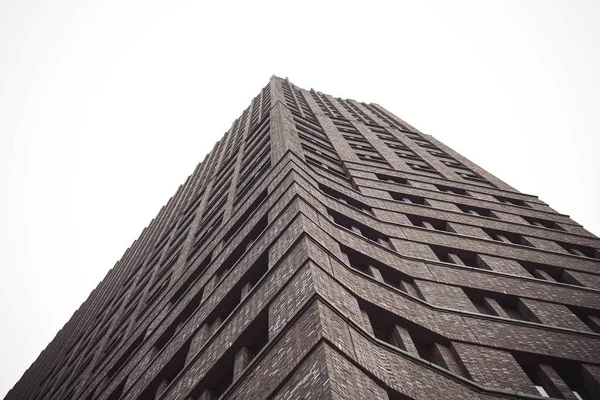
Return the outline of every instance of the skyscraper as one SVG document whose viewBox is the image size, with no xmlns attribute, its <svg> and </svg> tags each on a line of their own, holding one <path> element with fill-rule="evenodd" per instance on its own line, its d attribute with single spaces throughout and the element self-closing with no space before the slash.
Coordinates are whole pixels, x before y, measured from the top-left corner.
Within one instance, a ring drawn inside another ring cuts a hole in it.
<svg viewBox="0 0 600 400">
<path fill-rule="evenodd" d="M 569 399 L 600 399 L 600 240 L 568 217 L 558 213 L 536 197 L 520 193 L 427 134 L 422 133 L 377 104 L 367 104 L 302 89 L 274 76 L 112 269 L 14 387 L 6 399 L 154 400 L 179 399 L 529 399 L 547 396 Z"/>
</svg>

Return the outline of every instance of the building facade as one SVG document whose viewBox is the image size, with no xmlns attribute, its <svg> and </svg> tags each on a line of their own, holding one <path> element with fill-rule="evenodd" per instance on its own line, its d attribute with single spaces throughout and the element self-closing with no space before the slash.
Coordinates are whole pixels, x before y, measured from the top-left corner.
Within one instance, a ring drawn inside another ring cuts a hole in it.
<svg viewBox="0 0 600 400">
<path fill-rule="evenodd" d="M 160 400 L 273 399 L 531 399 L 549 397 L 569 399 L 600 399 L 600 240 L 568 217 L 558 213 L 536 197 L 520 193 L 432 137 L 422 133 L 382 107 L 301 89 L 274 76 L 112 269 L 9 393 L 5 399 Z"/>
</svg>

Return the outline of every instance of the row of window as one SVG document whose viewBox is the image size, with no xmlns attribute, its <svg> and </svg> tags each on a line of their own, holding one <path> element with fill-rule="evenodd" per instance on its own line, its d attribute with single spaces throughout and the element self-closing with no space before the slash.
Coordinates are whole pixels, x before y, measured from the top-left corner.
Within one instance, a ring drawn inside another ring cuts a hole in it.
<svg viewBox="0 0 600 400">
<path fill-rule="evenodd" d="M 380 239 L 372 239 L 377 237 L 389 242 L 389 238 L 373 229 L 333 210 L 328 210 L 328 213 L 337 224 L 345 227 L 379 243 Z M 479 228 L 484 232 L 492 239 L 496 241 L 512 244 L 516 244 L 529 247 L 534 247 L 532 243 L 524 236 L 520 234 L 496 229 L 486 228 Z M 451 228 L 448 222 L 434 218 L 407 214 L 409 221 L 415 226 L 429 229 L 456 233 Z M 558 241 L 553 241 L 567 252 L 573 255 L 590 258 L 600 259 L 600 251 L 592 247 Z M 429 205 L 424 198 L 418 196 L 393 192 L 389 192 L 394 200 L 421 205 Z M 486 216 L 491 217 L 491 211 L 478 207 L 457 204 L 455 205 L 465 213 L 481 216 Z M 363 211 L 367 210 L 372 214 L 371 208 L 364 204 L 356 200 L 349 201 L 350 197 L 329 189 L 329 193 L 338 193 L 333 196 L 352 206 L 351 203 L 361 205 L 353 207 Z M 320 185 L 321 189 L 325 186 Z"/>
<path fill-rule="evenodd" d="M 375 337 L 384 342 L 438 366 L 468 379 L 472 379 L 457 352 L 453 351 L 452 344 L 448 339 L 397 316 L 370 303 L 362 303 L 361 307 L 367 316 Z M 591 393 L 592 388 L 581 379 L 581 363 L 562 359 L 548 359 L 534 354 L 513 352 L 513 357 L 531 381 L 531 385 L 544 397 L 551 397 L 564 398 L 569 395 L 576 399 L 586 400 L 594 398 Z M 390 400 L 406 399 L 406 397 L 390 391 L 389 396 Z"/>
<path fill-rule="evenodd" d="M 387 265 L 353 250 L 341 244 L 342 253 L 350 267 L 372 277 L 377 280 L 422 300 L 426 300 L 413 278 Z M 527 312 L 516 296 L 495 292 L 463 287 L 465 294 L 480 313 L 540 323 L 537 318 Z M 568 306 L 571 312 L 576 316 L 593 331 L 600 333 L 600 311 L 582 307 Z M 460 255 L 448 252 L 441 248 L 434 248 L 437 256 L 445 259 L 444 261 L 460 264 L 464 264 L 463 259 L 479 268 L 489 269 L 477 255 L 464 253 Z"/>
<path fill-rule="evenodd" d="M 109 342 L 105 347 L 104 356 L 95 363 L 94 370 L 98 370 L 107 361 L 124 337 L 130 316 L 137 310 L 136 322 L 141 323 L 141 318 L 145 316 L 150 309 L 158 305 L 157 301 L 165 290 L 169 287 L 172 268 L 179 255 L 175 250 L 180 250 L 181 240 L 176 240 L 177 246 L 173 245 L 154 275 L 152 282 L 148 287 L 154 266 L 158 262 L 159 256 L 154 257 L 152 261 L 153 265 L 148 266 L 145 273 L 138 280 L 135 291 L 128 299 L 128 303 L 120 314 L 120 321 L 109 337 Z M 171 299 L 172 305 L 181 298 L 185 292 L 199 277 L 211 261 L 210 254 L 197 268 L 190 277 Z M 267 223 L 266 219 L 260 221 L 232 255 L 239 258 L 247 248 L 266 227 Z M 266 196 L 266 192 L 257 197 L 258 198 L 228 231 L 225 240 L 231 237 L 251 215 Z M 123 295 L 132 290 L 133 274 L 127 281 L 121 296 L 113 302 L 109 302 L 98 315 L 105 315 L 111 305 L 118 305 Z M 98 326 L 98 330 L 91 330 L 88 332 L 97 332 L 102 329 L 107 330 L 110 324 L 111 318 L 107 318 L 102 326 Z M 89 340 L 82 334 L 68 350 L 73 349 L 77 343 Z M 226 270 L 223 266 L 215 275 L 216 280 L 225 275 Z M 232 266 L 236 260 L 231 257 L 222 264 Z M 138 307 L 143 293 L 146 293 L 144 304 Z M 90 351 L 95 349 L 94 346 L 89 346 Z M 196 298 L 201 298 L 202 292 Z M 62 386 L 57 384 L 56 389 Z"/>
<path fill-rule="evenodd" d="M 203 185 L 201 183 L 195 194 L 184 206 L 180 206 L 178 223 L 164 229 L 164 234 L 155 242 L 145 267 L 146 271 L 136 285 L 135 294 L 129 297 L 120 318 L 117 329 L 113 330 L 105 347 L 104 360 L 120 342 L 125 334 L 126 324 L 137 309 L 137 320 L 143 317 L 164 291 L 168 288 L 170 279 L 170 270 L 177 257 L 175 253 L 179 251 L 193 221 L 197 209 L 204 195 Z M 250 110 L 252 110 L 250 126 L 251 132 L 257 128 L 257 124 L 270 111 L 270 85 L 267 85 L 234 124 L 223 140 L 218 143 L 205 161 L 197 169 L 196 174 L 214 176 L 213 194 L 206 209 L 211 218 L 207 223 L 215 222 L 216 210 L 224 205 L 221 198 L 227 192 L 240 141 L 248 119 Z M 93 353 L 96 349 L 94 345 L 88 345 L 91 335 L 98 337 L 97 333 L 105 331 L 112 322 L 111 318 L 103 318 L 96 329 L 81 333 L 77 339 L 69 346 L 65 360 L 70 364 Z M 132 268 L 121 289 L 112 301 L 108 301 L 96 318 L 114 314 L 120 306 L 124 295 L 134 290 L 131 286 L 141 266 L 137 268 Z M 183 194 L 180 189 L 158 216 L 152 228 L 160 228 L 157 224 L 161 216 L 174 212 L 173 206 L 178 203 L 178 198 Z M 152 280 L 151 286 L 147 288 L 145 304 L 137 308 L 142 296 L 142 291 L 148 284 L 160 258 L 165 259 Z M 256 157 L 265 158 L 256 154 L 257 145 L 251 142 L 244 155 L 249 159 Z M 54 378 L 61 368 L 53 368 L 42 381 L 41 386 Z M 80 350 L 75 357 L 70 357 L 71 352 L 81 343 L 86 344 L 87 351 Z M 224 161 L 216 172 L 215 170 L 223 152 L 225 152 Z M 200 230 L 206 233 L 206 228 L 217 228 L 211 225 L 202 227 Z M 165 254 L 164 249 L 168 246 L 169 248 Z M 100 363 L 96 362 L 96 370 Z M 125 256 L 123 262 L 127 261 Z"/>
<path fill-rule="evenodd" d="M 394 183 L 407 186 L 413 186 L 408 179 L 394 175 L 390 175 L 382 173 L 375 173 L 376 177 L 381 181 Z M 464 189 L 440 184 L 432 184 L 438 191 L 455 195 L 459 195 L 468 197 L 472 197 L 468 191 Z M 516 206 L 531 208 L 531 206 L 521 199 L 512 198 L 496 195 L 490 195 L 500 203 Z M 556 228 L 552 226 L 548 226 L 544 223 L 540 223 L 540 226 Z"/>
<path fill-rule="evenodd" d="M 206 318 L 200 329 L 205 335 L 204 342 L 215 333 L 268 270 L 268 252 L 264 252 L 249 269 L 245 275 L 217 305 Z M 155 398 L 161 394 L 190 361 L 194 354 L 190 353 L 191 339 L 186 342 L 142 393 L 137 399 Z M 267 342 L 268 326 L 265 313 L 253 320 L 251 326 L 243 333 L 237 341 L 238 345 L 229 349 L 227 354 L 235 353 L 235 348 L 244 349 L 246 365 L 235 364 L 243 369 Z M 205 286 L 198 291 L 188 302 L 179 314 L 155 341 L 151 351 L 155 356 L 163 350 L 180 329 L 199 307 L 204 297 Z M 136 339 L 118 359 L 108 373 L 107 378 L 112 378 L 141 346 L 145 340 L 145 333 L 140 335 Z M 224 374 L 221 379 L 211 380 L 207 388 L 203 380 L 196 389 L 202 385 L 202 391 L 207 390 L 208 399 L 217 399 L 230 384 L 232 380 L 230 375 Z M 217 282 L 223 279 L 227 272 L 237 260 L 227 259 L 214 276 L 214 283 L 209 289 L 213 289 Z M 111 394 L 108 399 L 119 400 L 125 386 L 120 384 Z M 192 274 L 180 291 L 184 292 L 199 278 L 200 274 Z M 221 368 L 228 363 L 224 360 L 230 357 L 224 356 L 214 368 Z M 171 300 L 171 306 L 184 295 L 178 292 Z M 205 261 L 199 266 L 199 270 L 203 271 L 209 263 Z M 233 362 L 230 369 L 233 373 Z M 207 377 L 213 373 L 209 372 Z"/>
</svg>

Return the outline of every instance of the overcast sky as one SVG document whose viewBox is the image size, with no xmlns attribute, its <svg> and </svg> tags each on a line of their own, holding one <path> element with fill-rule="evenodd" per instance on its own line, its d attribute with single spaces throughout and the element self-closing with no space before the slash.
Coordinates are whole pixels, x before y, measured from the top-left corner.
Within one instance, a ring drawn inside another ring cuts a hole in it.
<svg viewBox="0 0 600 400">
<path fill-rule="evenodd" d="M 597 153 L 600 149 L 600 1 L 348 2 L 304 1 L 295 8 L 282 3 L 174 1 L 64 1 L 0 0 L 0 347 L 0 397 L 8 391 L 191 172 L 273 74 L 288 78 L 301 87 L 380 104 L 426 133 L 431 134 L 519 190 L 539 197 L 558 211 L 568 214 L 592 232 L 600 233 Z"/>
</svg>

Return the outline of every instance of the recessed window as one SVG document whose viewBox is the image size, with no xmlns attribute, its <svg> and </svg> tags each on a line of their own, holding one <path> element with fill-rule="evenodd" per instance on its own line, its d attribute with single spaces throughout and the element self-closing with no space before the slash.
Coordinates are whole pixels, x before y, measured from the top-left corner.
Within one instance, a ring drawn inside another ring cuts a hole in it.
<svg viewBox="0 0 600 400">
<path fill-rule="evenodd" d="M 443 231 L 449 231 L 447 221 L 440 220 L 438 219 L 430 218 L 407 214 L 406 216 L 412 224 L 412 225 L 429 229 Z"/>
<path fill-rule="evenodd" d="M 493 197 L 500 202 L 505 204 L 518 206 L 525 207 L 529 207 L 527 203 L 520 199 L 511 198 L 500 196 L 494 195 Z"/>
<path fill-rule="evenodd" d="M 428 205 L 425 199 L 422 197 L 408 194 L 395 192 L 390 191 L 389 193 L 394 200 L 412 204 L 423 205 Z"/>
<path fill-rule="evenodd" d="M 503 231 L 484 228 L 484 232 L 494 240 L 499 242 L 515 244 L 527 246 L 532 247 L 531 243 L 524 237 L 522 235 L 515 233 Z"/>
<path fill-rule="evenodd" d="M 367 226 L 352 219 L 340 213 L 330 209 L 327 209 L 328 214 L 335 223 L 358 234 L 359 234 L 368 239 L 391 249 L 392 248 L 391 243 L 388 237 L 372 228 Z"/>
<path fill-rule="evenodd" d="M 436 185 L 438 184 L 434 185 L 439 191 L 449 193 L 455 194 L 457 195 L 470 196 L 466 190 L 459 188 L 446 186 L 444 185 Z"/>
<path fill-rule="evenodd" d="M 392 182 L 395 183 L 403 185 L 410 185 L 409 181 L 405 178 L 390 175 L 382 174 L 375 174 L 378 179 L 382 181 Z"/>
<path fill-rule="evenodd" d="M 570 253 L 577 256 L 600 259 L 600 251 L 596 249 L 586 246 L 578 245 L 569 243 L 561 242 L 555 242 Z"/>
<path fill-rule="evenodd" d="M 328 187 L 322 184 L 318 184 L 319 188 L 326 194 L 354 208 L 367 213 L 372 214 L 372 208 L 362 202 L 355 199 L 342 193 Z"/>
<path fill-rule="evenodd" d="M 525 216 L 521 216 L 521 219 L 522 218 L 530 224 L 534 226 L 551 229 L 564 231 L 564 228 L 563 228 L 555 222 L 553 221 L 536 218 Z"/>
<path fill-rule="evenodd" d="M 456 204 L 456 205 L 462 212 L 473 215 L 477 216 L 481 216 L 493 218 L 499 218 L 494 214 L 493 214 L 491 210 L 479 207 L 467 205 L 460 204 Z"/>
<path fill-rule="evenodd" d="M 474 268 L 487 269 L 483 264 L 478 262 L 476 253 L 471 252 L 459 249 L 455 249 L 439 246 L 433 245 L 429 245 L 437 257 L 440 261 L 454 264 L 473 267 Z"/>
</svg>

